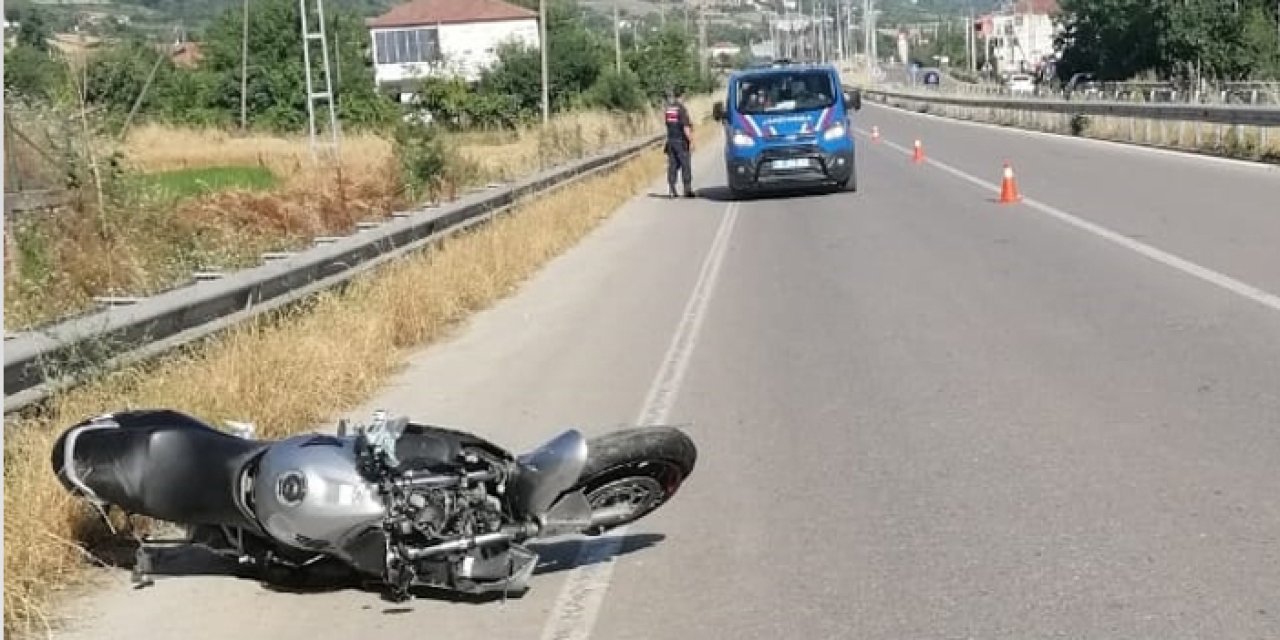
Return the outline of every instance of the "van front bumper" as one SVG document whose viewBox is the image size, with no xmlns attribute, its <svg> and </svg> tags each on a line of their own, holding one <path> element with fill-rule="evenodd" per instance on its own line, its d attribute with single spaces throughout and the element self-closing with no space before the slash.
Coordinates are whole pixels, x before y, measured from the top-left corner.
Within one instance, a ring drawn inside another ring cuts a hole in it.
<svg viewBox="0 0 1280 640">
<path fill-rule="evenodd" d="M 759 188 L 843 183 L 850 178 L 854 170 L 854 152 L 852 148 L 828 152 L 814 146 L 807 145 L 800 147 L 783 147 L 764 150 L 755 157 L 729 158 L 726 163 L 729 185 L 736 190 L 747 190 Z"/>
</svg>

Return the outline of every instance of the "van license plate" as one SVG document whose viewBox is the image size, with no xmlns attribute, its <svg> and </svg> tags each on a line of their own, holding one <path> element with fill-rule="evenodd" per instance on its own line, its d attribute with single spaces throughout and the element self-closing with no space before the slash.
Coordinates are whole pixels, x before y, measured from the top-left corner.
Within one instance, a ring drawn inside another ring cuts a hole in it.
<svg viewBox="0 0 1280 640">
<path fill-rule="evenodd" d="M 809 159 L 802 158 L 800 159 L 788 159 L 772 161 L 772 167 L 776 169 L 796 169 L 808 167 L 809 163 Z"/>
</svg>

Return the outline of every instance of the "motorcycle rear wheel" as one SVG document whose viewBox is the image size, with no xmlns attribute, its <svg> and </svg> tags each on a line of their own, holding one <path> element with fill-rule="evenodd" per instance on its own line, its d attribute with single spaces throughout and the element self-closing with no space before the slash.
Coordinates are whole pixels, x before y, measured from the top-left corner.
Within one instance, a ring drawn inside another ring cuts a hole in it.
<svg viewBox="0 0 1280 640">
<path fill-rule="evenodd" d="M 594 523 L 601 515 L 609 515 L 607 522 L 592 525 L 584 533 L 594 535 L 635 522 L 658 508 L 672 497 L 694 469 L 697 456 L 696 446 L 688 436 L 679 430 L 668 427 L 643 427 L 617 431 L 589 440 L 589 457 L 578 484 L 569 491 L 582 491 L 592 508 Z"/>
</svg>

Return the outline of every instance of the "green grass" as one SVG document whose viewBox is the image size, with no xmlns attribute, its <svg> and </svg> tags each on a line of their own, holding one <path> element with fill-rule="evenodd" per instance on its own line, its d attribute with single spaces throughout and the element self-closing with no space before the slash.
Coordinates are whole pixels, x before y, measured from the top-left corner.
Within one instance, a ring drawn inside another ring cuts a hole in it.
<svg viewBox="0 0 1280 640">
<path fill-rule="evenodd" d="M 261 191 L 273 188 L 278 185 L 278 179 L 267 168 L 255 166 L 227 166 L 223 167 L 195 168 L 160 172 L 145 175 L 142 179 L 147 186 L 153 188 L 166 197 L 178 200 L 226 190 L 239 189 Z"/>
</svg>

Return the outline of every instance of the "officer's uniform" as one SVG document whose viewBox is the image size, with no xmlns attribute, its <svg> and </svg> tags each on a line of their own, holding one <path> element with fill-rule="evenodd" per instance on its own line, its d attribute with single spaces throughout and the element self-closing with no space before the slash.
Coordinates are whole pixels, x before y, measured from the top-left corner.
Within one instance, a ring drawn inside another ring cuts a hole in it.
<svg viewBox="0 0 1280 640">
<path fill-rule="evenodd" d="M 692 127 L 690 117 L 684 105 L 677 100 L 671 100 L 663 113 L 667 132 L 665 148 L 668 162 L 667 179 L 671 196 L 676 197 L 676 183 L 677 173 L 681 172 L 685 197 L 693 197 L 691 170 L 690 140 L 685 136 L 685 127 Z"/>
</svg>

